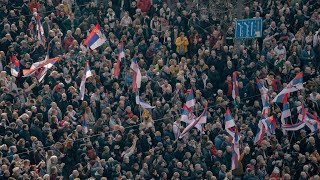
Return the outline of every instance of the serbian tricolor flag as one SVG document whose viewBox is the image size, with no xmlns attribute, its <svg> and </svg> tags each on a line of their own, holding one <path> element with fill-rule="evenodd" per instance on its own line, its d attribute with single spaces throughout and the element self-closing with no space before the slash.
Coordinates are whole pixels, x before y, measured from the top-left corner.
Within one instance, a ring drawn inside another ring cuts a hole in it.
<svg viewBox="0 0 320 180">
<path fill-rule="evenodd" d="M 52 68 L 55 62 L 51 63 L 50 63 L 42 68 L 40 70 L 36 76 L 38 80 L 39 83 L 42 82 L 42 81 L 45 77 L 49 69 Z M 47 61 L 49 59 L 50 43 L 48 43 L 47 53 L 44 61 Z"/>
<path fill-rule="evenodd" d="M 189 124 L 190 124 L 196 120 L 196 116 L 192 113 L 192 109 L 187 107 L 186 104 L 184 104 L 181 115 L 181 121 L 186 123 Z M 205 124 L 206 122 L 206 117 L 208 116 L 203 116 L 195 126 L 200 132 L 203 132 L 204 130 L 201 124 Z"/>
<path fill-rule="evenodd" d="M 237 96 L 239 96 L 238 80 L 237 75 L 237 71 L 235 71 L 234 73 L 233 71 L 232 78 L 232 82 L 233 80 L 232 85 L 232 96 L 234 100 L 235 100 Z"/>
<path fill-rule="evenodd" d="M 195 106 L 195 98 L 194 97 L 193 90 L 191 89 L 188 90 L 188 95 L 186 101 L 186 106 L 189 108 L 193 108 L 191 107 Z"/>
<path fill-rule="evenodd" d="M 93 50 L 99 47 L 107 40 L 105 36 L 101 31 L 100 28 L 100 24 L 97 24 L 92 30 L 88 37 L 87 38 L 84 42 L 84 44 L 88 46 L 89 47 Z"/>
<path fill-rule="evenodd" d="M 207 105 L 201 115 L 186 127 L 181 134 L 179 138 L 181 138 L 185 136 L 188 132 L 200 122 L 201 123 L 206 122 L 207 116 Z"/>
<path fill-rule="evenodd" d="M 146 109 L 152 109 L 156 107 L 154 106 L 152 106 L 145 102 L 139 95 L 139 91 L 137 89 L 136 94 L 136 104 L 137 104 Z"/>
<path fill-rule="evenodd" d="M 193 111 L 189 108 L 188 108 L 186 104 L 184 104 L 181 115 L 181 121 L 185 122 L 189 124 L 194 120 L 196 119 L 196 118 L 192 112 Z"/>
<path fill-rule="evenodd" d="M 289 82 L 285 88 L 274 98 L 272 102 L 284 103 L 285 102 L 284 98 L 288 98 L 285 96 L 288 96 L 288 93 L 294 92 L 300 90 L 304 88 L 303 85 L 303 73 L 301 72 L 297 74 L 293 80 Z"/>
<path fill-rule="evenodd" d="M 38 41 L 39 39 L 41 45 L 45 45 L 45 39 L 43 26 L 42 26 L 39 14 L 37 14 L 36 16 L 37 26 L 36 24 L 37 29 L 37 33 Z"/>
<path fill-rule="evenodd" d="M 89 65 L 88 61 L 86 61 L 84 73 L 82 77 L 82 80 L 80 86 L 80 97 L 82 101 L 84 99 L 85 89 L 85 85 L 86 79 L 92 76 L 92 75 Z"/>
<path fill-rule="evenodd" d="M 262 124 L 262 119 L 261 119 L 258 124 L 258 130 L 254 140 L 254 144 L 256 144 L 260 145 L 263 139 L 263 137 L 265 133 L 265 127 L 263 123 Z"/>
<path fill-rule="evenodd" d="M 297 122 L 299 123 L 293 124 L 284 124 L 282 125 L 282 129 L 286 131 L 296 131 L 301 129 L 305 127 L 306 123 L 302 121 Z"/>
<path fill-rule="evenodd" d="M 57 57 L 56 58 L 46 59 L 46 60 L 34 63 L 32 65 L 30 69 L 24 69 L 23 72 L 24 77 L 26 77 L 30 76 L 37 71 L 44 67 L 51 68 L 53 65 L 55 63 L 61 59 Z"/>
<path fill-rule="evenodd" d="M 20 68 L 20 61 L 16 58 L 14 54 L 13 53 L 10 59 L 11 64 L 12 63 L 11 71 L 11 75 L 17 77 L 19 76 Z"/>
<path fill-rule="evenodd" d="M 262 122 L 265 127 L 266 132 L 269 137 L 270 135 L 275 133 L 276 123 L 276 121 L 274 117 L 272 116 L 271 116 L 267 118 L 262 120 Z"/>
<path fill-rule="evenodd" d="M 106 39 L 105 35 L 101 32 L 100 26 L 98 23 L 92 30 L 88 37 L 87 38 L 84 43 L 86 45 L 91 49 L 93 50 L 99 47 L 105 43 Z"/>
<path fill-rule="evenodd" d="M 232 119 L 231 113 L 229 108 L 227 108 L 225 115 L 225 130 L 227 131 L 231 138 L 230 140 L 232 144 L 233 151 L 232 152 L 232 161 L 231 170 L 237 169 L 240 158 L 239 141 L 239 137 L 238 128 L 235 123 L 233 117 Z"/>
<path fill-rule="evenodd" d="M 302 105 L 302 106 L 297 107 L 298 113 L 298 119 L 303 122 L 304 122 L 306 126 L 310 129 L 311 132 L 314 132 L 318 130 L 319 128 L 320 130 L 320 122 L 315 115 L 312 114 L 306 111 L 303 104 Z"/>
<path fill-rule="evenodd" d="M 114 72 L 114 76 L 117 77 L 119 76 L 120 70 L 120 65 L 122 58 L 125 58 L 124 45 L 123 40 L 119 45 L 119 52 L 118 54 L 116 66 Z"/>
<path fill-rule="evenodd" d="M 137 58 L 133 58 L 130 68 L 133 70 L 133 91 L 136 91 L 137 88 L 138 90 L 141 86 L 141 78 L 142 78 L 139 66 L 137 60 Z"/>
<path fill-rule="evenodd" d="M 312 133 L 320 129 L 320 123 L 316 116 L 308 112 L 306 112 L 305 120 L 304 121 L 306 125 L 310 130 Z"/>
<path fill-rule="evenodd" d="M 268 89 L 264 87 L 263 83 L 257 78 L 256 79 L 257 85 L 259 90 L 261 94 L 261 98 L 263 107 L 262 112 L 262 116 L 265 118 L 267 118 L 269 114 L 270 106 L 269 100 Z"/>
<path fill-rule="evenodd" d="M 82 129 L 83 133 L 86 134 L 88 133 L 88 124 L 85 113 L 82 117 L 81 121 Z"/>
<path fill-rule="evenodd" d="M 234 119 L 232 118 L 231 113 L 229 108 L 228 107 L 225 113 L 225 129 L 231 136 L 231 132 L 230 128 L 234 127 L 235 125 L 236 127 Z"/>
</svg>

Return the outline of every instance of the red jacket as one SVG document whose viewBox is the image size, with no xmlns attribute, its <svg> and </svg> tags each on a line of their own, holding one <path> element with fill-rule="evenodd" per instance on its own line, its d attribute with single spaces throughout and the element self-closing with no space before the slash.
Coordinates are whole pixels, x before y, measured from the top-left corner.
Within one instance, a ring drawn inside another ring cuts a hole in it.
<svg viewBox="0 0 320 180">
<path fill-rule="evenodd" d="M 69 48 L 73 43 L 74 38 L 72 36 L 70 37 L 65 37 L 64 42 L 64 48 L 65 52 L 68 52 L 69 50 Z"/>
<path fill-rule="evenodd" d="M 141 9 L 142 12 L 149 12 L 151 5 L 151 4 L 150 0 L 138 0 L 137 6 L 140 10 Z"/>
<path fill-rule="evenodd" d="M 29 9 L 32 14 L 34 8 L 36 8 L 38 11 L 39 5 L 40 4 L 36 2 L 34 3 L 30 3 L 29 5 Z"/>
</svg>

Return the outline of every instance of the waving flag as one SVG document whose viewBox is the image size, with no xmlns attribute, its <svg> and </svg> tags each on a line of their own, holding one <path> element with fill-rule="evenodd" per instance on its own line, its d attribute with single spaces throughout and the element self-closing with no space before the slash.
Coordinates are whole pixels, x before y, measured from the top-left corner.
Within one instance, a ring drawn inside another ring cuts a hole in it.
<svg viewBox="0 0 320 180">
<path fill-rule="evenodd" d="M 184 105 L 181 116 L 181 121 L 186 122 L 184 123 L 190 124 L 194 121 L 196 120 L 196 116 L 192 113 L 192 109 L 188 108 L 185 103 Z M 207 116 L 203 116 L 195 126 L 200 132 L 203 132 L 204 130 L 201 124 L 205 124 L 207 119 L 206 120 Z"/>
<path fill-rule="evenodd" d="M 181 117 L 181 121 L 182 121 L 189 124 L 194 120 L 196 119 L 195 115 L 191 112 L 193 111 L 185 105 L 184 105 L 182 110 Z"/>
<path fill-rule="evenodd" d="M 256 79 L 257 85 L 259 90 L 261 94 L 261 98 L 263 107 L 262 112 L 262 116 L 265 118 L 267 118 L 269 114 L 270 106 L 269 100 L 268 89 L 264 87 L 264 86 L 257 77 Z"/>
<path fill-rule="evenodd" d="M 297 74 L 293 80 L 289 82 L 285 88 L 274 98 L 272 102 L 276 102 L 283 103 L 284 101 L 284 97 L 285 99 L 287 94 L 293 92 L 300 90 L 304 88 L 303 85 L 303 73 L 301 72 Z"/>
<path fill-rule="evenodd" d="M 195 98 L 194 97 L 193 90 L 191 89 L 188 90 L 188 95 L 186 101 L 186 106 L 189 108 L 193 108 L 191 107 L 195 106 Z"/>
<path fill-rule="evenodd" d="M 32 65 L 30 69 L 24 69 L 23 71 L 24 77 L 26 77 L 30 76 L 34 73 L 40 69 L 44 67 L 51 68 L 53 65 L 55 63 L 61 59 L 57 57 L 56 58 L 46 59 L 46 60 L 34 63 Z"/>
<path fill-rule="evenodd" d="M 231 114 L 229 107 L 226 111 L 225 116 L 225 128 L 228 132 L 228 129 L 233 127 L 235 126 L 235 122 L 231 115 Z"/>
<path fill-rule="evenodd" d="M 272 116 L 269 117 L 265 119 L 262 119 L 262 122 L 265 127 L 265 128 L 267 135 L 270 135 L 275 133 L 276 123 L 276 121 L 274 117 Z"/>
<path fill-rule="evenodd" d="M 156 107 L 154 106 L 152 106 L 145 102 L 139 95 L 139 91 L 136 91 L 136 104 L 137 104 L 146 109 L 152 109 Z"/>
<path fill-rule="evenodd" d="M 233 84 L 232 89 L 232 96 L 234 100 L 235 100 L 237 96 L 239 96 L 238 80 L 237 75 L 237 71 L 235 71 L 234 73 L 233 71 L 232 78 L 233 82 L 231 83 Z"/>
<path fill-rule="evenodd" d="M 291 116 L 290 108 L 289 103 L 290 102 L 287 102 L 283 104 L 283 108 L 281 116 L 281 121 L 282 125 L 287 124 L 288 124 L 289 117 Z M 284 134 L 286 134 L 286 133 L 285 129 L 282 128 Z"/>
<path fill-rule="evenodd" d="M 133 70 L 134 79 L 133 77 L 133 91 L 136 91 L 137 88 L 138 90 L 141 86 L 141 74 L 138 62 L 137 63 L 137 58 L 133 58 L 130 68 Z"/>
<path fill-rule="evenodd" d="M 263 139 L 263 137 L 265 133 L 265 127 L 263 123 L 262 124 L 262 119 L 261 119 L 258 124 L 258 130 L 254 140 L 254 144 L 256 144 L 260 145 Z"/>
<path fill-rule="evenodd" d="M 101 31 L 100 25 L 98 23 L 93 29 L 87 38 L 84 43 L 86 45 L 91 49 L 93 50 L 99 47 L 104 44 L 105 40 L 106 42 L 106 38 L 105 36 Z"/>
<path fill-rule="evenodd" d="M 284 94 L 279 94 L 274 98 L 272 102 L 285 103 L 287 98 L 288 98 L 289 94 L 290 93 L 286 93 Z"/>
<path fill-rule="evenodd" d="M 20 69 L 20 61 L 16 58 L 14 54 L 13 53 L 10 59 L 10 63 L 11 61 L 13 65 L 11 68 L 11 75 L 15 76 L 16 77 L 20 76 L 19 75 Z"/>
<path fill-rule="evenodd" d="M 83 77 L 82 75 L 82 80 L 80 86 L 80 94 L 79 94 L 82 101 L 84 99 L 85 89 L 85 87 L 86 79 L 92 76 L 92 75 L 89 65 L 88 61 L 86 61 L 84 72 Z"/>
<path fill-rule="evenodd" d="M 314 132 L 318 130 L 319 128 L 320 130 L 320 122 L 317 118 L 317 117 L 306 111 L 303 104 L 302 105 L 302 106 L 297 107 L 298 113 L 298 119 L 303 122 L 304 122 L 306 126 L 310 129 L 311 132 Z"/>
<path fill-rule="evenodd" d="M 207 105 L 201 115 L 186 127 L 181 134 L 179 138 L 181 138 L 187 134 L 187 132 L 188 132 L 194 127 L 201 121 L 204 122 L 202 121 L 206 121 L 207 115 Z"/>
<path fill-rule="evenodd" d="M 118 54 L 116 66 L 114 72 L 114 76 L 117 77 L 119 76 L 120 70 L 120 64 L 122 59 L 125 58 L 124 45 L 124 43 L 122 42 L 118 45 L 120 46 L 119 48 L 119 52 Z"/>
<path fill-rule="evenodd" d="M 81 122 L 82 126 L 82 130 L 84 134 L 87 134 L 88 130 L 88 124 L 85 113 L 82 117 Z"/>
<path fill-rule="evenodd" d="M 320 130 L 320 123 L 315 116 L 308 112 L 307 111 L 305 118 L 305 120 L 304 121 L 307 126 L 310 130 L 312 132 L 314 132 L 318 130 L 319 128 Z"/>
<path fill-rule="evenodd" d="M 36 27 L 37 29 L 37 33 L 38 41 L 39 39 L 41 45 L 45 45 L 45 39 L 43 26 L 42 26 L 39 14 L 36 15 L 37 23 Z"/>
<path fill-rule="evenodd" d="M 234 120 L 231 115 L 230 109 L 228 107 L 225 114 L 225 129 L 229 135 L 230 135 L 232 139 L 232 143 L 235 143 L 235 140 L 238 138 L 236 137 L 237 135 L 236 133 L 237 127 Z"/>
<path fill-rule="evenodd" d="M 42 81 L 46 75 L 48 71 L 52 66 L 53 68 L 53 66 L 55 62 L 51 63 L 50 63 L 46 66 L 44 66 L 36 76 L 38 80 L 39 83 L 42 82 Z M 48 43 L 47 53 L 45 59 L 45 61 L 49 59 L 49 53 L 50 47 L 50 43 Z"/>
<path fill-rule="evenodd" d="M 297 122 L 299 123 L 293 124 L 284 124 L 282 125 L 282 129 L 286 131 L 296 131 L 301 129 L 305 127 L 306 123 L 302 121 Z"/>
<path fill-rule="evenodd" d="M 232 119 L 231 113 L 229 108 L 227 108 L 225 115 L 225 129 L 231 137 L 230 141 L 231 141 L 233 149 L 232 156 L 232 163 L 231 170 L 237 169 L 240 158 L 239 141 L 239 137 L 238 128 L 235 123 L 233 117 Z"/>
</svg>

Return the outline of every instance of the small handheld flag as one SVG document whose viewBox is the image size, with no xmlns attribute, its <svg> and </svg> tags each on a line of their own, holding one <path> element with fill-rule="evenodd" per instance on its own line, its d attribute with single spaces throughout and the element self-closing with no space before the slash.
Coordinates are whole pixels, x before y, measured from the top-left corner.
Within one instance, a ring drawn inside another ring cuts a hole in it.
<svg viewBox="0 0 320 180">
<path fill-rule="evenodd" d="M 106 39 L 105 35 L 101 32 L 100 26 L 98 23 L 93 29 L 87 38 L 84 43 L 86 45 L 91 49 L 93 50 L 101 46 L 102 45 L 103 45 L 106 40 Z"/>
</svg>

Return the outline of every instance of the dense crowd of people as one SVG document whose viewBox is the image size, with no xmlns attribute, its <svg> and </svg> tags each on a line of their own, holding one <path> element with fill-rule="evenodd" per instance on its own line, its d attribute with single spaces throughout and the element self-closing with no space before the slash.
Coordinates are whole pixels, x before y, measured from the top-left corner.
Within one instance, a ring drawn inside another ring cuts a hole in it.
<svg viewBox="0 0 320 180">
<path fill-rule="evenodd" d="M 291 124 L 297 123 L 297 107 L 302 104 L 309 112 L 318 117 L 320 112 L 320 0 L 276 0 L 252 1 L 239 19 L 263 18 L 263 36 L 242 41 L 234 39 L 235 27 L 234 17 L 227 16 L 221 19 L 210 14 L 206 15 L 188 6 L 190 0 L 109 0 L 101 1 L 77 0 L 0 0 L 0 138 L 0 179 L 9 180 L 102 179 L 129 179 L 182 180 L 193 179 L 222 180 L 240 179 L 249 180 L 264 179 L 277 180 L 281 179 L 320 180 L 320 132 L 311 133 L 307 126 L 301 130 L 283 134 L 280 119 L 283 105 L 271 103 L 271 114 L 277 119 L 276 133 L 270 136 L 265 135 L 261 145 L 254 144 L 262 109 L 260 94 L 255 79 L 259 78 L 269 90 L 270 102 L 297 73 L 303 72 L 305 89 L 290 94 Z M 181 111 L 189 89 L 193 90 L 196 102 L 194 113 L 199 116 L 208 102 L 208 115 L 203 134 L 195 128 L 180 140 L 176 135 L 181 132 L 187 125 L 180 121 Z M 224 113 L 229 107 L 240 132 L 240 160 L 238 168 L 231 171 L 232 146 L 224 127 Z M 61 58 L 40 83 L 36 73 L 29 77 L 24 77 L 22 71 L 30 68 L 32 64 L 44 60 L 46 55 Z M 132 58 L 136 56 L 142 75 L 142 84 L 139 93 L 142 98 L 155 109 L 143 109 L 135 103 L 135 93 L 132 88 L 133 72 L 130 68 Z M 96 24 L 100 24 L 101 30 L 108 40 L 96 50 L 89 50 L 83 43 Z M 87 79 L 84 101 L 79 96 L 79 88 L 87 60 L 93 76 Z M 124 46 L 126 56 L 121 62 L 121 72 L 118 78 L 114 73 L 121 42 Z M 236 70 L 239 78 L 239 96 L 232 98 L 232 74 Z M 13 54 L 20 62 L 20 74 L 16 77 L 10 72 L 13 65 L 10 60 Z M 37 36 L 38 14 L 44 31 L 45 42 Z M 88 122 L 88 133 L 82 128 L 84 117 Z"/>
</svg>

